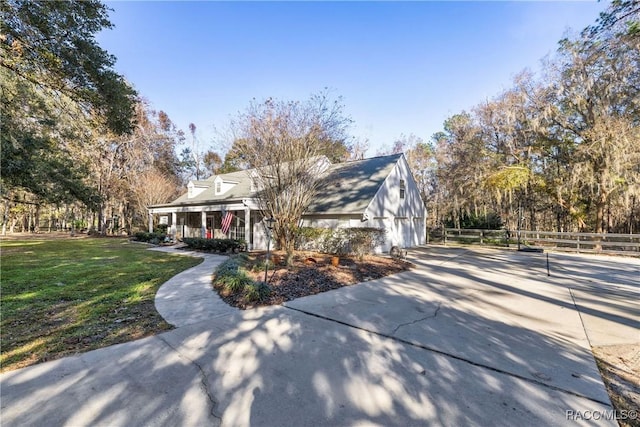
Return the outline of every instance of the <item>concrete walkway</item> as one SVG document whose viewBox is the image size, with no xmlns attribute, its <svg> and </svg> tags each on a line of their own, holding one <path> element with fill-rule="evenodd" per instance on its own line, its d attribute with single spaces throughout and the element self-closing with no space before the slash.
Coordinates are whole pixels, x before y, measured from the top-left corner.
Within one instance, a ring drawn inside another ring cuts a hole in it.
<svg viewBox="0 0 640 427">
<path fill-rule="evenodd" d="M 177 329 L 152 337 L 1 374 L 1 420 L 2 426 L 354 426 L 464 426 L 617 425 L 608 415 L 613 411 L 589 349 L 589 330 L 600 336 L 607 328 L 616 330 L 615 342 L 638 343 L 637 327 L 640 314 L 637 303 L 640 261 L 622 259 L 556 258 L 549 278 L 540 259 L 502 251 L 486 252 L 430 248 L 410 253 L 417 266 L 416 270 L 294 301 L 281 306 L 223 313 L 209 309 L 201 311 L 200 323 L 189 317 L 192 306 L 172 315 Z M 164 301 L 180 305 L 175 288 Z M 610 299 L 622 290 L 627 298 Z M 583 417 L 596 413 L 597 421 Z"/>
<path fill-rule="evenodd" d="M 176 327 L 181 327 L 233 313 L 239 310 L 226 304 L 212 288 L 212 274 L 216 267 L 228 258 L 225 256 L 182 250 L 175 247 L 157 247 L 150 250 L 174 254 L 204 258 L 202 263 L 175 276 L 161 286 L 155 297 L 155 306 L 160 315 L 169 323 Z"/>
</svg>

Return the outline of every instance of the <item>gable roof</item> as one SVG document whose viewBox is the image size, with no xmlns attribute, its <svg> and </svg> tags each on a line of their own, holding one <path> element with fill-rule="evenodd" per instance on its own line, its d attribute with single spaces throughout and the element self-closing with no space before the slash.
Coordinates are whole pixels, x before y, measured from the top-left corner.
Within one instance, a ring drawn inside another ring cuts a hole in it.
<svg viewBox="0 0 640 427">
<path fill-rule="evenodd" d="M 305 213 L 328 214 L 360 214 L 364 213 L 369 204 L 376 194 L 399 160 L 402 154 L 387 155 L 332 165 L 323 179 L 318 195 L 309 207 Z"/>
<path fill-rule="evenodd" d="M 374 197 L 403 154 L 394 154 L 330 165 L 326 172 L 319 187 L 319 192 L 305 213 L 310 214 L 363 214 Z M 212 176 L 205 181 L 193 181 L 198 187 L 203 186 L 207 188 L 196 196 L 189 198 L 187 192 L 168 204 L 152 206 L 159 207 L 212 204 L 219 202 L 237 201 L 246 198 L 255 197 L 255 192 L 251 192 L 251 176 L 252 170 L 246 170 Z M 223 194 L 215 194 L 215 188 L 214 181 L 218 176 L 225 181 L 239 182 Z"/>
<path fill-rule="evenodd" d="M 157 206 L 174 206 L 209 203 L 213 201 L 226 201 L 239 200 L 252 196 L 251 187 L 251 179 L 249 175 L 249 171 L 238 171 L 231 173 L 216 175 L 209 178 L 205 181 L 193 181 L 198 186 L 203 186 L 208 187 L 203 191 L 194 197 L 189 198 L 187 192 L 170 203 Z M 214 182 L 216 177 L 221 177 L 223 181 L 227 181 L 237 182 L 237 184 L 223 194 L 215 194 L 215 187 Z"/>
</svg>

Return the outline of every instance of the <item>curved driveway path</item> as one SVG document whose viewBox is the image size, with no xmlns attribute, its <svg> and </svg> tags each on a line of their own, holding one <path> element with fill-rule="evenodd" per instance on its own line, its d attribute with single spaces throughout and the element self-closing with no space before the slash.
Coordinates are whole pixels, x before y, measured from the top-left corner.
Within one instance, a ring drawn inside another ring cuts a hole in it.
<svg viewBox="0 0 640 427">
<path fill-rule="evenodd" d="M 225 303 L 212 288 L 212 274 L 215 268 L 228 257 L 191 251 L 178 250 L 174 247 L 159 247 L 150 249 L 163 252 L 205 258 L 202 263 L 184 271 L 171 278 L 160 287 L 155 298 L 155 307 L 160 314 L 167 322 L 176 327 L 186 326 L 206 320 L 234 313 L 240 310 Z"/>
<path fill-rule="evenodd" d="M 203 257 L 205 262 L 174 277 L 162 286 L 155 301 L 159 312 L 177 328 L 157 335 L 0 374 L 0 424 L 4 427 L 110 426 L 271 427 L 379 425 L 384 426 L 524 426 L 594 425 L 616 427 L 613 410 L 591 351 L 591 344 L 623 343 L 637 346 L 640 311 L 638 307 L 640 260 L 550 253 L 551 276 L 547 276 L 546 255 L 472 248 L 461 249 L 430 246 L 409 251 L 415 270 L 295 300 L 276 306 L 239 311 L 225 305 L 210 288 L 212 271 L 225 257 L 164 249 L 161 250 Z"/>
</svg>

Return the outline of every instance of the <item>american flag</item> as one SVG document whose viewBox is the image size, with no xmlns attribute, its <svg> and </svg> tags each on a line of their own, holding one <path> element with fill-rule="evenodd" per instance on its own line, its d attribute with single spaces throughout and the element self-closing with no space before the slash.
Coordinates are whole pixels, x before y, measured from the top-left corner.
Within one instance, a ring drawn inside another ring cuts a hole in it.
<svg viewBox="0 0 640 427">
<path fill-rule="evenodd" d="M 232 221 L 234 215 L 229 211 L 228 210 L 222 220 L 221 230 L 223 234 L 227 234 L 230 228 Z"/>
</svg>

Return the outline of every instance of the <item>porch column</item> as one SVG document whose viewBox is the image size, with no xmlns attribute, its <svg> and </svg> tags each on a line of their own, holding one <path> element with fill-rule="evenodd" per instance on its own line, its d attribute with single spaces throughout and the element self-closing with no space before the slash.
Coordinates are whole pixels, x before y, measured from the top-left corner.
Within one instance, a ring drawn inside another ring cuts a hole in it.
<svg viewBox="0 0 640 427">
<path fill-rule="evenodd" d="M 152 233 L 153 231 L 153 214 L 150 212 L 149 211 L 148 218 L 148 225 L 149 233 Z"/>
<path fill-rule="evenodd" d="M 247 206 L 247 208 L 245 208 L 245 222 L 244 226 L 245 234 L 245 238 L 247 245 L 247 250 L 251 250 L 252 249 L 250 243 L 250 230 L 251 232 L 250 223 L 250 210 Z"/>
<path fill-rule="evenodd" d="M 206 237 L 206 211 L 202 211 L 201 214 L 201 237 L 204 238 Z"/>
<path fill-rule="evenodd" d="M 175 238 L 177 230 L 177 212 L 175 211 L 171 213 L 171 223 L 170 234 Z"/>
</svg>

